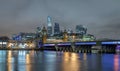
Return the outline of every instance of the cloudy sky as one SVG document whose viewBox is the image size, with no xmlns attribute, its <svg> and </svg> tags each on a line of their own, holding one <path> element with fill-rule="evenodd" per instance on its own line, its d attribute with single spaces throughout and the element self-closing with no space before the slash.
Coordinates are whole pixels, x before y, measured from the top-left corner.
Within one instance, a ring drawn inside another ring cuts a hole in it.
<svg viewBox="0 0 120 71">
<path fill-rule="evenodd" d="M 44 23 L 46 26 L 47 21 L 47 17 L 48 15 L 52 17 L 53 22 L 58 22 L 63 29 L 66 28 L 70 28 L 74 30 L 75 29 L 75 25 L 81 24 L 87 27 L 88 29 L 88 33 L 91 34 L 95 35 L 98 38 L 109 38 L 120 39 L 120 0 L 0 0 L 0 36 L 6 35 L 11 36 L 9 35 L 14 34 L 20 32 L 35 32 L 35 30 L 37 26 L 42 26 Z"/>
</svg>

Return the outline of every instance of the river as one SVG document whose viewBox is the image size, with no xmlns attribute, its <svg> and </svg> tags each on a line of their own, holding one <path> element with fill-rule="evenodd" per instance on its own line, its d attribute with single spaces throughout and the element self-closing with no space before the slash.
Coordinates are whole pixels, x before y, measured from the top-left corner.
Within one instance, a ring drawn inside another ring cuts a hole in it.
<svg viewBox="0 0 120 71">
<path fill-rule="evenodd" d="M 67 52 L 63 52 L 47 51 L 40 51 L 28 50 L 30 51 L 26 50 L 13 50 L 15 51 L 9 50 L 0 50 L 0 71 L 120 71 L 120 54 L 93 54 L 79 53 Z"/>
</svg>

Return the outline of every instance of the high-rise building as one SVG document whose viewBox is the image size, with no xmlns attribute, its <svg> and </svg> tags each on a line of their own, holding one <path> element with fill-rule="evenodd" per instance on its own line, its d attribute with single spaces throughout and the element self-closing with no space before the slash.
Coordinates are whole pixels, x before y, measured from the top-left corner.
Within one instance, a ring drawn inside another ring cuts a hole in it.
<svg viewBox="0 0 120 71">
<path fill-rule="evenodd" d="M 41 27 L 37 27 L 36 30 L 36 38 L 38 38 L 42 37 L 41 32 L 42 34 L 42 30 Z"/>
<path fill-rule="evenodd" d="M 83 35 L 87 33 L 87 28 L 86 28 L 82 25 L 76 25 L 76 30 L 75 30 L 77 34 Z"/>
<path fill-rule="evenodd" d="M 47 30 L 48 36 L 51 36 L 52 34 L 52 24 L 51 17 L 49 15 L 47 18 Z"/>
<path fill-rule="evenodd" d="M 41 32 L 41 28 L 39 27 L 36 28 L 36 33 L 40 33 Z"/>
<path fill-rule="evenodd" d="M 55 23 L 54 26 L 54 35 L 59 35 L 60 34 L 60 30 L 59 23 Z"/>
</svg>

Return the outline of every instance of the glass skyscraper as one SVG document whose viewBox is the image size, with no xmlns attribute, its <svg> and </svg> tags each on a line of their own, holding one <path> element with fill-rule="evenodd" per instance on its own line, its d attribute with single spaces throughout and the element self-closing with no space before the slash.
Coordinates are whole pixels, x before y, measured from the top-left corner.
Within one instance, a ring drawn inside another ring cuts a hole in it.
<svg viewBox="0 0 120 71">
<path fill-rule="evenodd" d="M 87 28 L 86 28 L 82 25 L 76 25 L 76 33 L 82 35 L 86 34 L 87 32 Z"/>
<path fill-rule="evenodd" d="M 59 23 L 55 23 L 54 26 L 54 35 L 59 35 L 60 34 L 60 30 Z"/>
<path fill-rule="evenodd" d="M 48 36 L 51 36 L 52 34 L 52 24 L 51 17 L 49 15 L 47 18 L 47 30 Z"/>
</svg>

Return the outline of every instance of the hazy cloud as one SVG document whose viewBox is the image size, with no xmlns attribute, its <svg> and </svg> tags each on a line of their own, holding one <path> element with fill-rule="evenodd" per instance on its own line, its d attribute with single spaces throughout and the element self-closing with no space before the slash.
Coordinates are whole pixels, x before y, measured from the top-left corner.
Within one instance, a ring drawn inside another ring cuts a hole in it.
<svg viewBox="0 0 120 71">
<path fill-rule="evenodd" d="M 47 17 L 48 15 L 52 17 L 53 21 L 53 23 L 56 22 L 58 22 L 62 28 L 72 28 L 73 30 L 75 29 L 75 25 L 80 24 L 81 24 L 85 25 L 88 29 L 88 33 L 94 34 L 97 38 L 112 38 L 116 39 L 116 38 L 120 39 L 119 33 L 120 27 L 119 29 L 120 23 L 120 1 L 118 0 L 79 0 L 0 0 L 0 35 L 9 35 L 20 32 L 20 31 L 30 32 L 34 32 L 36 27 L 47 23 Z"/>
</svg>

